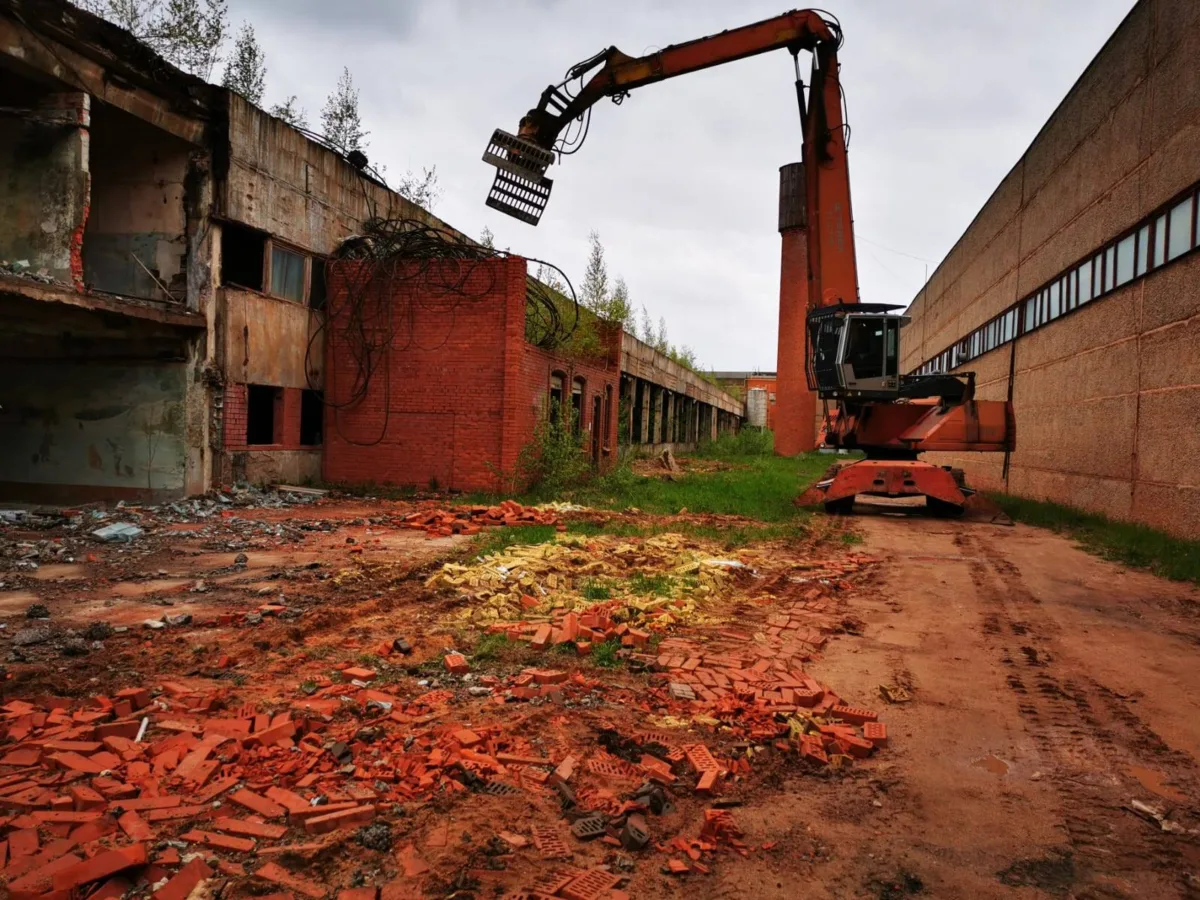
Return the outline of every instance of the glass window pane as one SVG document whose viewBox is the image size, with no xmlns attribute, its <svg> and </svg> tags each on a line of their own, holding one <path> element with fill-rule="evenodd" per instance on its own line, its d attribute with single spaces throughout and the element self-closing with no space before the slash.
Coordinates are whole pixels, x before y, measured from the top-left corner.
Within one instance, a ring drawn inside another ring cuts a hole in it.
<svg viewBox="0 0 1200 900">
<path fill-rule="evenodd" d="M 1085 303 L 1091 299 L 1092 295 L 1092 261 L 1088 260 L 1081 264 L 1078 270 L 1079 276 L 1079 297 L 1078 301 L 1080 304 Z"/>
<path fill-rule="evenodd" d="M 1140 277 L 1145 274 L 1148 268 L 1149 237 L 1150 225 L 1144 225 L 1137 233 L 1137 255 L 1136 276 Z"/>
<path fill-rule="evenodd" d="M 1076 290 L 1075 292 L 1076 273 L 1072 271 L 1065 276 L 1064 297 L 1064 311 L 1075 308 Z"/>
<path fill-rule="evenodd" d="M 1104 292 L 1111 291 L 1115 285 L 1115 262 L 1116 252 L 1115 247 L 1109 247 L 1104 254 L 1105 258 L 1104 265 Z"/>
<path fill-rule="evenodd" d="M 1134 276 L 1134 260 L 1136 235 L 1129 235 L 1118 243 L 1116 250 L 1116 285 L 1122 285 L 1130 281 Z"/>
<path fill-rule="evenodd" d="M 279 247 L 274 247 L 272 253 L 271 295 L 299 302 L 304 300 L 304 269 L 305 257 L 301 255 Z"/>
<path fill-rule="evenodd" d="M 1165 258 L 1166 236 L 1166 226 L 1167 218 L 1165 214 L 1157 219 L 1155 225 L 1154 248 L 1152 262 L 1152 267 L 1156 267 L 1163 264 Z"/>
<path fill-rule="evenodd" d="M 1060 283 L 1056 282 L 1049 287 L 1049 309 L 1048 318 L 1052 320 L 1057 318 L 1060 314 Z"/>
<path fill-rule="evenodd" d="M 1190 197 L 1174 207 L 1169 214 L 1167 260 L 1173 260 L 1191 248 L 1192 208 L 1192 198 Z"/>
</svg>

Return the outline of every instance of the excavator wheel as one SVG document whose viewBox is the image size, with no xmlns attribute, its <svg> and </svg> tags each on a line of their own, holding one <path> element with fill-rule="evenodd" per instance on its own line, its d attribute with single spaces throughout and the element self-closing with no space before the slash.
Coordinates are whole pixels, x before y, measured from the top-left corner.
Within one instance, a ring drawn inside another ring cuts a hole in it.
<svg viewBox="0 0 1200 900">
<path fill-rule="evenodd" d="M 855 500 L 855 496 L 850 496 L 827 502 L 824 505 L 825 512 L 830 515 L 849 515 L 852 513 Z"/>
<path fill-rule="evenodd" d="M 931 496 L 926 496 L 926 508 L 930 515 L 940 518 L 952 518 L 961 516 L 964 511 L 964 507 L 958 504 L 950 503 Z"/>
</svg>

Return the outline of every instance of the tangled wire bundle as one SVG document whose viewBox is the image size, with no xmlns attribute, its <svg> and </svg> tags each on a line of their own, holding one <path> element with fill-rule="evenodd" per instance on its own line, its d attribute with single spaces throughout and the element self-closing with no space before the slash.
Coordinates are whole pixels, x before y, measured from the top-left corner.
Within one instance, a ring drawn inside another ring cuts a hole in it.
<svg viewBox="0 0 1200 900">
<path fill-rule="evenodd" d="M 327 393 L 325 404 L 334 411 L 355 406 L 367 396 L 374 377 L 395 351 L 408 349 L 437 350 L 453 334 L 455 313 L 463 304 L 484 301 L 496 290 L 497 268 L 481 264 L 509 257 L 510 253 L 479 245 L 456 233 L 414 218 L 370 219 L 361 233 L 344 241 L 326 267 L 337 267 L 343 289 L 329 294 L 324 323 L 314 330 L 307 349 L 310 357 L 318 336 L 326 327 L 339 359 L 337 378 L 350 377 L 350 388 L 335 403 Z M 558 267 L 541 260 L 533 260 L 559 273 L 570 297 L 532 277 L 526 279 L 526 339 L 544 349 L 554 349 L 569 340 L 579 322 L 578 300 L 567 276 Z M 445 317 L 445 335 L 440 345 L 422 346 L 416 342 L 416 315 L 419 307 Z M 390 380 L 384 375 L 384 410 L 390 409 Z M 386 420 L 377 439 L 350 443 L 373 445 L 386 434 Z M 312 371 L 308 358 L 305 371 Z"/>
</svg>

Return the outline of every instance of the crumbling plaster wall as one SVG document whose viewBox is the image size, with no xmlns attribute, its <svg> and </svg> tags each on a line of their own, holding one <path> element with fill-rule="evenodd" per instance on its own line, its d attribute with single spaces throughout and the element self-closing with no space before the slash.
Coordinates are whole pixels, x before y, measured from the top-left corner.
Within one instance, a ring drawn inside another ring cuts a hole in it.
<svg viewBox="0 0 1200 900">
<path fill-rule="evenodd" d="M 99 362 L 68 364 L 58 361 L 0 361 L 0 380 L 22 383 L 18 404 L 0 410 L 0 491 L 6 499 L 40 502 L 82 502 L 100 499 L 154 500 L 182 495 L 186 489 L 189 452 L 185 400 L 188 376 L 185 363 L 150 363 L 140 364 Z"/>
<path fill-rule="evenodd" d="M 10 262 L 27 261 L 32 272 L 43 270 L 58 280 L 73 284 L 79 276 L 75 241 L 88 212 L 88 96 L 81 94 L 61 94 L 32 91 L 25 83 L 0 71 L 0 105 L 27 112 L 0 114 L 0 258 Z"/>
</svg>

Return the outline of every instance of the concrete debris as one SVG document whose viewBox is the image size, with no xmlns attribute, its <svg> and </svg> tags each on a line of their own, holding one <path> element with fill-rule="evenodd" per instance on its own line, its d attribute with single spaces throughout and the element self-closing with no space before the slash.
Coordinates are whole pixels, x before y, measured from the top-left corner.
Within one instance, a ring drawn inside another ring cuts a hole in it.
<svg viewBox="0 0 1200 900">
<path fill-rule="evenodd" d="M 113 523 L 92 531 L 93 537 L 106 542 L 130 542 L 144 535 L 144 530 L 131 523 Z"/>
<path fill-rule="evenodd" d="M 47 642 L 51 639 L 52 633 L 49 627 L 45 626 L 34 626 L 18 630 L 11 638 L 11 643 L 17 646 L 31 646 Z"/>
<path fill-rule="evenodd" d="M 47 619 L 51 617 L 50 610 L 43 604 L 38 603 L 28 607 L 25 614 L 26 618 L 31 619 Z"/>
</svg>

